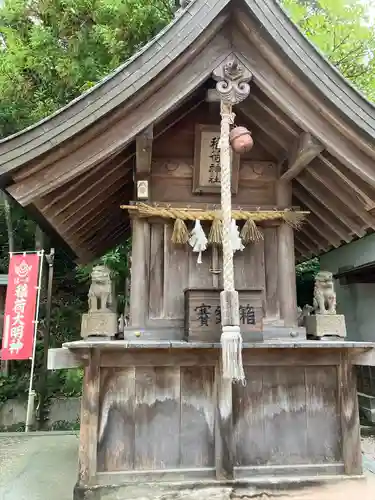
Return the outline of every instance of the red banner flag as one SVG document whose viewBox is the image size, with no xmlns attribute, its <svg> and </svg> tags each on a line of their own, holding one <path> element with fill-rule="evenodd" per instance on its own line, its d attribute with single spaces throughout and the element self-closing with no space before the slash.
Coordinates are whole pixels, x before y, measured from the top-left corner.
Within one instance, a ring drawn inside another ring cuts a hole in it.
<svg viewBox="0 0 375 500">
<path fill-rule="evenodd" d="M 34 254 L 17 254 L 10 257 L 8 280 L 5 309 L 1 357 L 4 360 L 22 360 L 31 358 L 33 354 L 33 349 L 35 325 L 35 319 L 38 285 L 40 255 L 36 253 Z"/>
</svg>

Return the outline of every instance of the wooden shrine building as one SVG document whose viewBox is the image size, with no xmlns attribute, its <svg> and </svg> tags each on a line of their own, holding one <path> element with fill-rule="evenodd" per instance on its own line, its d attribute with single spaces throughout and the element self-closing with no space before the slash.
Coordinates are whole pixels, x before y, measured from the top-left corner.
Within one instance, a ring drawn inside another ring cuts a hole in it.
<svg viewBox="0 0 375 500">
<path fill-rule="evenodd" d="M 224 491 L 267 481 L 271 476 L 307 478 L 362 476 L 359 425 L 354 364 L 373 364 L 373 343 L 348 342 L 343 338 L 306 340 L 306 328 L 297 324 L 295 263 L 364 236 L 375 229 L 375 108 L 352 88 L 295 27 L 275 0 L 194 0 L 178 11 L 173 22 L 118 70 L 57 113 L 22 132 L 0 142 L 0 183 L 77 262 L 89 263 L 132 234 L 130 325 L 124 329 L 124 340 L 115 339 L 117 317 L 97 324 L 97 333 L 51 353 L 51 368 L 84 365 L 79 476 L 74 498 L 119 498 L 157 498 L 177 489 L 189 500 L 189 488 L 222 487 Z M 246 72 L 251 94 L 234 106 L 235 124 L 249 128 L 255 145 L 246 155 L 231 155 L 233 238 L 241 234 L 245 244 L 234 253 L 234 285 L 239 294 L 239 320 L 243 341 L 242 358 L 247 385 L 233 384 L 221 375 L 221 318 L 219 294 L 224 284 L 220 242 L 214 239 L 215 217 L 220 218 L 220 108 L 217 75 L 221 74 L 225 83 L 230 72 L 236 84 Z M 208 242 L 201 252 L 185 240 L 197 221 Z M 99 272 L 91 298 L 109 296 Z M 84 319 L 85 329 L 93 317 L 90 310 Z"/>
</svg>

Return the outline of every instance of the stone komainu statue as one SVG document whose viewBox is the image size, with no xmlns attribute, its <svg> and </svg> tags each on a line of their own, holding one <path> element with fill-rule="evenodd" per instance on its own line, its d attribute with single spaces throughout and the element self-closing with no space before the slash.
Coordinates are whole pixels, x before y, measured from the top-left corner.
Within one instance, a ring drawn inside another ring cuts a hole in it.
<svg viewBox="0 0 375 500">
<path fill-rule="evenodd" d="M 327 271 L 319 271 L 315 278 L 314 295 L 314 300 L 313 304 L 314 306 L 315 314 L 336 314 L 336 295 L 334 290 L 333 277 L 332 273 Z"/>
<path fill-rule="evenodd" d="M 112 283 L 110 271 L 105 265 L 98 265 L 93 268 L 91 275 L 91 284 L 88 295 L 88 300 L 89 312 L 102 311 L 112 311 L 113 305 L 113 296 Z"/>
</svg>

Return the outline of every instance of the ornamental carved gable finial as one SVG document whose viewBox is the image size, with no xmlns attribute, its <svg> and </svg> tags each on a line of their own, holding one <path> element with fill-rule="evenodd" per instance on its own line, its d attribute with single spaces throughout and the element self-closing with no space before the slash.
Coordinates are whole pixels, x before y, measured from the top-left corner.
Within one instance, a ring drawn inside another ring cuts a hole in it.
<svg viewBox="0 0 375 500">
<path fill-rule="evenodd" d="M 250 93 L 250 87 L 249 83 L 252 78 L 252 73 L 234 56 L 232 56 L 214 70 L 212 75 L 213 79 L 217 82 L 216 89 L 221 99 L 222 100 L 233 105 L 237 104 L 247 98 Z"/>
</svg>

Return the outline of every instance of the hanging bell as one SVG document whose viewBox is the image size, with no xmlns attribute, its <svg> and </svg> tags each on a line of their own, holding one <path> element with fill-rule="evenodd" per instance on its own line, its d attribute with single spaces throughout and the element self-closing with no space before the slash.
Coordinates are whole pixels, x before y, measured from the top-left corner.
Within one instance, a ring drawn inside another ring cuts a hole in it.
<svg viewBox="0 0 375 500">
<path fill-rule="evenodd" d="M 251 133 L 247 128 L 240 126 L 232 129 L 230 133 L 230 142 L 231 146 L 235 153 L 242 154 L 247 152 L 252 149 L 254 143 L 252 138 Z"/>
</svg>

